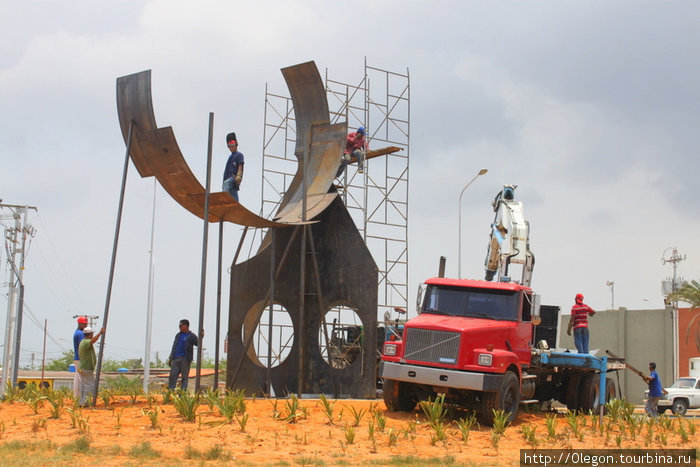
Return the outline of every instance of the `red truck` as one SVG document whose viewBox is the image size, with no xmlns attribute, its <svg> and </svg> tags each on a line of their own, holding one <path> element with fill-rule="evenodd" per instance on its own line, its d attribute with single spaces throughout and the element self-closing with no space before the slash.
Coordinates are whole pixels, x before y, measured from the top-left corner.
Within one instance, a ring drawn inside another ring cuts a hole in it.
<svg viewBox="0 0 700 467">
<path fill-rule="evenodd" d="M 419 289 L 418 316 L 407 321 L 401 334 L 392 334 L 382 347 L 383 397 L 388 410 L 412 411 L 418 402 L 444 394 L 446 401 L 478 412 L 484 424 L 493 424 L 494 409 L 508 411 L 510 422 L 515 418 L 520 404 L 558 400 L 574 410 L 599 411 L 601 403 L 615 397 L 615 384 L 605 375 L 617 364 L 591 355 L 549 350 L 555 347 L 558 325 L 558 307 L 540 307 L 538 297 L 529 286 L 534 258 L 529 249 L 529 225 L 523 218 L 521 204 L 514 199 L 514 186 L 507 185 L 492 203 L 497 214 L 492 227 L 492 236 L 486 261 L 486 279 L 493 279 L 498 272 L 498 281 L 437 278 L 428 279 Z M 512 262 L 524 265 L 522 280 L 518 283 L 511 281 L 507 271 Z"/>
</svg>

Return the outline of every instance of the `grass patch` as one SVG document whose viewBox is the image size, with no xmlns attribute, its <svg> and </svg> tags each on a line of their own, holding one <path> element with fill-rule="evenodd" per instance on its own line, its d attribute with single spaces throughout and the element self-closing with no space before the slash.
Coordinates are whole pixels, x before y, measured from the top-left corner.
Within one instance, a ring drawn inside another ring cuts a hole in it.
<svg viewBox="0 0 700 467">
<path fill-rule="evenodd" d="M 216 444 L 203 452 L 195 448 L 190 445 L 185 448 L 185 459 L 191 459 L 213 460 L 226 461 L 233 457 L 229 451 L 224 449 L 222 445 Z"/>
<path fill-rule="evenodd" d="M 63 446 L 63 450 L 67 452 L 88 453 L 90 446 L 90 439 L 86 436 L 81 436 L 73 441 L 64 445 Z"/>
<path fill-rule="evenodd" d="M 161 457 L 161 452 L 157 451 L 152 448 L 149 442 L 144 442 L 134 446 L 129 450 L 129 456 L 134 458 L 145 459 L 153 459 Z"/>
<path fill-rule="evenodd" d="M 380 460 L 372 460 L 366 463 L 370 465 L 407 465 L 411 466 L 416 465 L 416 466 L 435 465 L 441 466 L 442 465 L 455 465 L 455 458 L 451 456 L 428 458 L 421 458 L 414 456 L 392 456 L 392 458 Z"/>
</svg>

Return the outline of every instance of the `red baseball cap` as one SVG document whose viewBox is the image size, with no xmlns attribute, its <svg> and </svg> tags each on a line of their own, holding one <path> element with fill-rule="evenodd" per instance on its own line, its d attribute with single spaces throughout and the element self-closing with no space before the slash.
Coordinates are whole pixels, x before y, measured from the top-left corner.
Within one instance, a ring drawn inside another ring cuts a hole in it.
<svg viewBox="0 0 700 467">
<path fill-rule="evenodd" d="M 86 316 L 80 316 L 79 318 L 78 316 L 77 323 L 80 324 L 82 323 L 87 324 L 88 322 L 88 320 Z"/>
</svg>

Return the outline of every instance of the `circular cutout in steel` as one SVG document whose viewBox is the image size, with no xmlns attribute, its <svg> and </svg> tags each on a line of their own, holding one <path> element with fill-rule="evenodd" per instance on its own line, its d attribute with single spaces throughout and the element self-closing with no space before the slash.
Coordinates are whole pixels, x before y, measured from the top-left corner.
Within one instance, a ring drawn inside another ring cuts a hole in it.
<svg viewBox="0 0 700 467">
<path fill-rule="evenodd" d="M 335 369 L 342 369 L 346 368 L 358 360 L 362 353 L 363 325 L 356 309 L 342 305 L 337 305 L 327 311 L 321 323 L 319 331 L 319 351 L 328 365 Z"/>
<path fill-rule="evenodd" d="M 247 356 L 257 365 L 266 369 L 268 365 L 273 368 L 281 364 L 287 358 L 291 351 L 294 343 L 294 329 L 292 319 L 286 308 L 276 302 L 273 306 L 271 314 L 269 306 L 264 306 L 264 302 L 258 302 L 247 312 L 242 331 L 241 339 L 245 345 L 246 329 L 252 327 L 257 321 L 257 316 L 261 313 L 260 319 L 254 330 L 252 343 L 248 349 Z"/>
</svg>

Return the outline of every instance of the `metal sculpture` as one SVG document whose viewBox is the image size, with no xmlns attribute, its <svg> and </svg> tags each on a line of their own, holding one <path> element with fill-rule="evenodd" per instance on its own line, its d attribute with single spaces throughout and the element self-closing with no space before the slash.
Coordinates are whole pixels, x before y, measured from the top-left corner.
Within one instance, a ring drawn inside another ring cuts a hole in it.
<svg viewBox="0 0 700 467">
<path fill-rule="evenodd" d="M 244 388 L 248 391 L 282 394 L 289 392 L 343 394 L 355 397 L 373 397 L 376 373 L 376 323 L 378 270 L 352 219 L 332 186 L 338 168 L 347 130 L 346 122 L 331 125 L 324 86 L 315 64 L 309 62 L 282 69 L 293 101 L 297 132 L 295 153 L 299 161 L 298 169 L 272 220 L 265 219 L 248 210 L 225 192 L 209 194 L 209 222 L 227 221 L 246 226 L 270 228 L 257 255 L 242 263 L 232 265 L 229 320 L 228 388 Z M 205 216 L 205 190 L 189 168 L 180 150 L 171 127 L 157 128 L 152 105 L 150 70 L 117 79 L 117 100 L 120 123 L 125 141 L 131 141 L 130 157 L 142 177 L 154 176 L 175 201 L 200 218 Z M 363 340 L 358 341 L 360 357 L 346 368 L 333 368 L 321 355 L 318 339 L 325 328 L 325 313 L 338 304 L 352 308 L 362 320 Z M 271 311 L 273 304 L 282 304 L 292 317 L 295 341 L 289 357 L 279 366 L 271 367 L 271 355 L 263 366 L 252 347 L 253 334 L 266 308 Z"/>
</svg>

